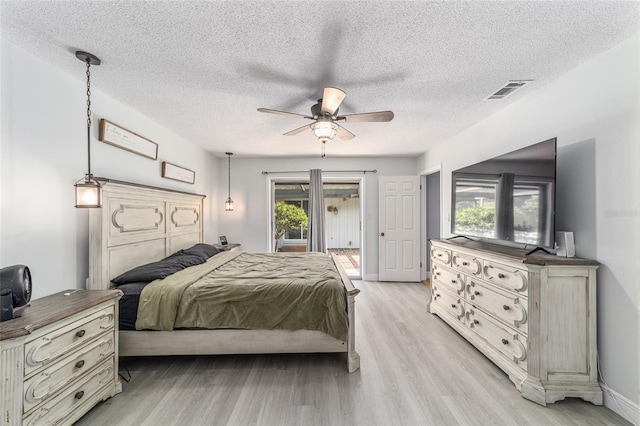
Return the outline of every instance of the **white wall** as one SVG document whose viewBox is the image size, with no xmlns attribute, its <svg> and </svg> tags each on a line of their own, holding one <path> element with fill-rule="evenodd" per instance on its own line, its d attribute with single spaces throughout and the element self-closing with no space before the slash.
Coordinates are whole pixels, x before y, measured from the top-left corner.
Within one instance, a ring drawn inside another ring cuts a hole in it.
<svg viewBox="0 0 640 426">
<path fill-rule="evenodd" d="M 0 267 L 25 263 L 33 273 L 34 299 L 69 288 L 83 288 L 88 272 L 88 211 L 74 208 L 74 183 L 85 175 L 87 164 L 86 119 L 86 67 L 70 53 L 70 60 L 78 63 L 78 75 L 69 75 L 54 67 L 2 38 L 1 50 L 2 100 L 1 106 L 0 233 Z M 208 195 L 205 201 L 205 234 L 217 235 L 214 212 L 207 204 L 217 198 L 217 191 L 211 181 L 217 174 L 218 162 L 208 153 L 121 103 L 103 94 L 99 89 L 101 66 L 92 67 L 92 171 L 93 175 Z M 157 162 L 98 141 L 99 118 L 106 118 L 150 139 L 159 144 Z M 196 171 L 196 183 L 192 185 L 161 178 L 160 173 L 163 159 Z"/>
<path fill-rule="evenodd" d="M 223 212 L 223 202 L 226 197 L 227 175 L 226 158 L 218 159 L 220 194 L 220 200 L 216 208 L 220 211 L 219 232 L 227 237 L 229 241 L 241 243 L 246 251 L 263 252 L 269 248 L 267 231 L 269 214 L 267 192 L 267 175 L 262 175 L 261 171 L 303 171 L 315 168 L 326 170 L 367 170 L 378 169 L 378 174 L 367 173 L 364 178 L 365 205 L 364 210 L 365 223 L 363 227 L 366 249 L 363 274 L 364 279 L 372 279 L 378 275 L 378 176 L 389 176 L 416 175 L 416 158 L 252 158 L 232 157 L 231 166 L 231 197 L 234 201 L 234 212 Z M 336 177 L 341 175 L 331 173 L 331 177 Z"/>
<path fill-rule="evenodd" d="M 512 150 L 558 136 L 557 186 L 557 230 L 574 231 L 577 256 L 596 259 L 601 263 L 598 273 L 598 346 L 604 377 L 613 391 L 621 395 L 637 408 L 640 400 L 639 391 L 640 374 L 638 352 L 639 347 L 640 235 L 640 95 L 639 37 L 635 36 L 580 66 L 553 82 L 427 152 L 418 159 L 418 170 L 424 170 L 442 163 L 443 201 L 443 229 L 450 235 L 451 171 Z"/>
<path fill-rule="evenodd" d="M 359 225 L 360 219 L 360 202 L 359 198 L 325 198 L 325 232 L 327 240 L 327 248 L 359 248 L 360 244 L 360 229 Z M 337 214 L 327 211 L 328 206 L 332 206 L 337 209 Z"/>
</svg>

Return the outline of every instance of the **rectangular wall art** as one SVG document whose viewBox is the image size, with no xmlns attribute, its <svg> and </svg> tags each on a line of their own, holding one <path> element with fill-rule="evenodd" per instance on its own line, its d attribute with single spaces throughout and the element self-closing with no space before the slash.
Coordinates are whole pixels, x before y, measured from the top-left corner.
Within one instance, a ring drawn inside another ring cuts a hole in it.
<svg viewBox="0 0 640 426">
<path fill-rule="evenodd" d="M 163 161 L 162 164 L 162 177 L 192 184 L 194 184 L 195 180 L 195 172 L 191 170 Z"/>
<path fill-rule="evenodd" d="M 158 144 L 105 119 L 100 119 L 99 140 L 112 145 L 155 160 L 157 160 Z"/>
</svg>

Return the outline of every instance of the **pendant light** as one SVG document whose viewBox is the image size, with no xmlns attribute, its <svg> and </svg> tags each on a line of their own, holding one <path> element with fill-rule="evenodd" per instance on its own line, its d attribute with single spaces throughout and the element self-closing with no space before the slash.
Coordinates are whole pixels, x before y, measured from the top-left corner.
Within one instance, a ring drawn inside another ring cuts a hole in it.
<svg viewBox="0 0 640 426">
<path fill-rule="evenodd" d="M 228 197 L 225 202 L 225 211 L 232 211 L 234 210 L 233 201 L 230 196 L 230 162 L 231 155 L 233 155 L 233 153 L 229 152 L 224 153 L 228 156 Z"/>
<path fill-rule="evenodd" d="M 90 82 L 90 65 L 100 65 L 101 61 L 94 54 L 78 51 L 75 54 L 78 59 L 86 63 L 87 89 L 87 141 L 88 163 L 87 173 L 84 178 L 75 183 L 75 207 L 80 208 L 97 208 L 101 207 L 101 187 L 98 181 L 94 179 L 91 173 L 90 139 L 91 133 L 91 117 Z"/>
</svg>

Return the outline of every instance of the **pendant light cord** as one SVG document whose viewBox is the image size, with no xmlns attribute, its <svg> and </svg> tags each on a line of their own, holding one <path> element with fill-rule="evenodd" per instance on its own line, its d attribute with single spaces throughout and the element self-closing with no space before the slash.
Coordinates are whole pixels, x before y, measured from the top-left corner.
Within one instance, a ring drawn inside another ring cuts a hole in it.
<svg viewBox="0 0 640 426">
<path fill-rule="evenodd" d="M 227 153 L 228 159 L 228 196 L 229 200 L 231 198 L 230 195 L 230 160 L 231 154 L 229 153 Z"/>
<path fill-rule="evenodd" d="M 91 166 L 90 143 L 91 119 L 91 102 L 90 97 L 91 93 L 90 88 L 90 58 L 87 58 L 86 62 L 87 68 L 86 72 L 87 80 L 87 128 L 88 164 L 88 176 L 91 176 Z"/>
</svg>

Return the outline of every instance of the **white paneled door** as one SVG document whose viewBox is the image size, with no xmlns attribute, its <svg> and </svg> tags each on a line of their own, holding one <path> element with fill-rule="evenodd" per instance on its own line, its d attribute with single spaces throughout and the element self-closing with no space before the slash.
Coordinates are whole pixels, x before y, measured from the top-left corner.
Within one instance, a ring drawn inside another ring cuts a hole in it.
<svg viewBox="0 0 640 426">
<path fill-rule="evenodd" d="M 416 282 L 420 280 L 420 211 L 419 176 L 380 176 L 379 184 L 379 281 L 397 281 Z"/>
</svg>

